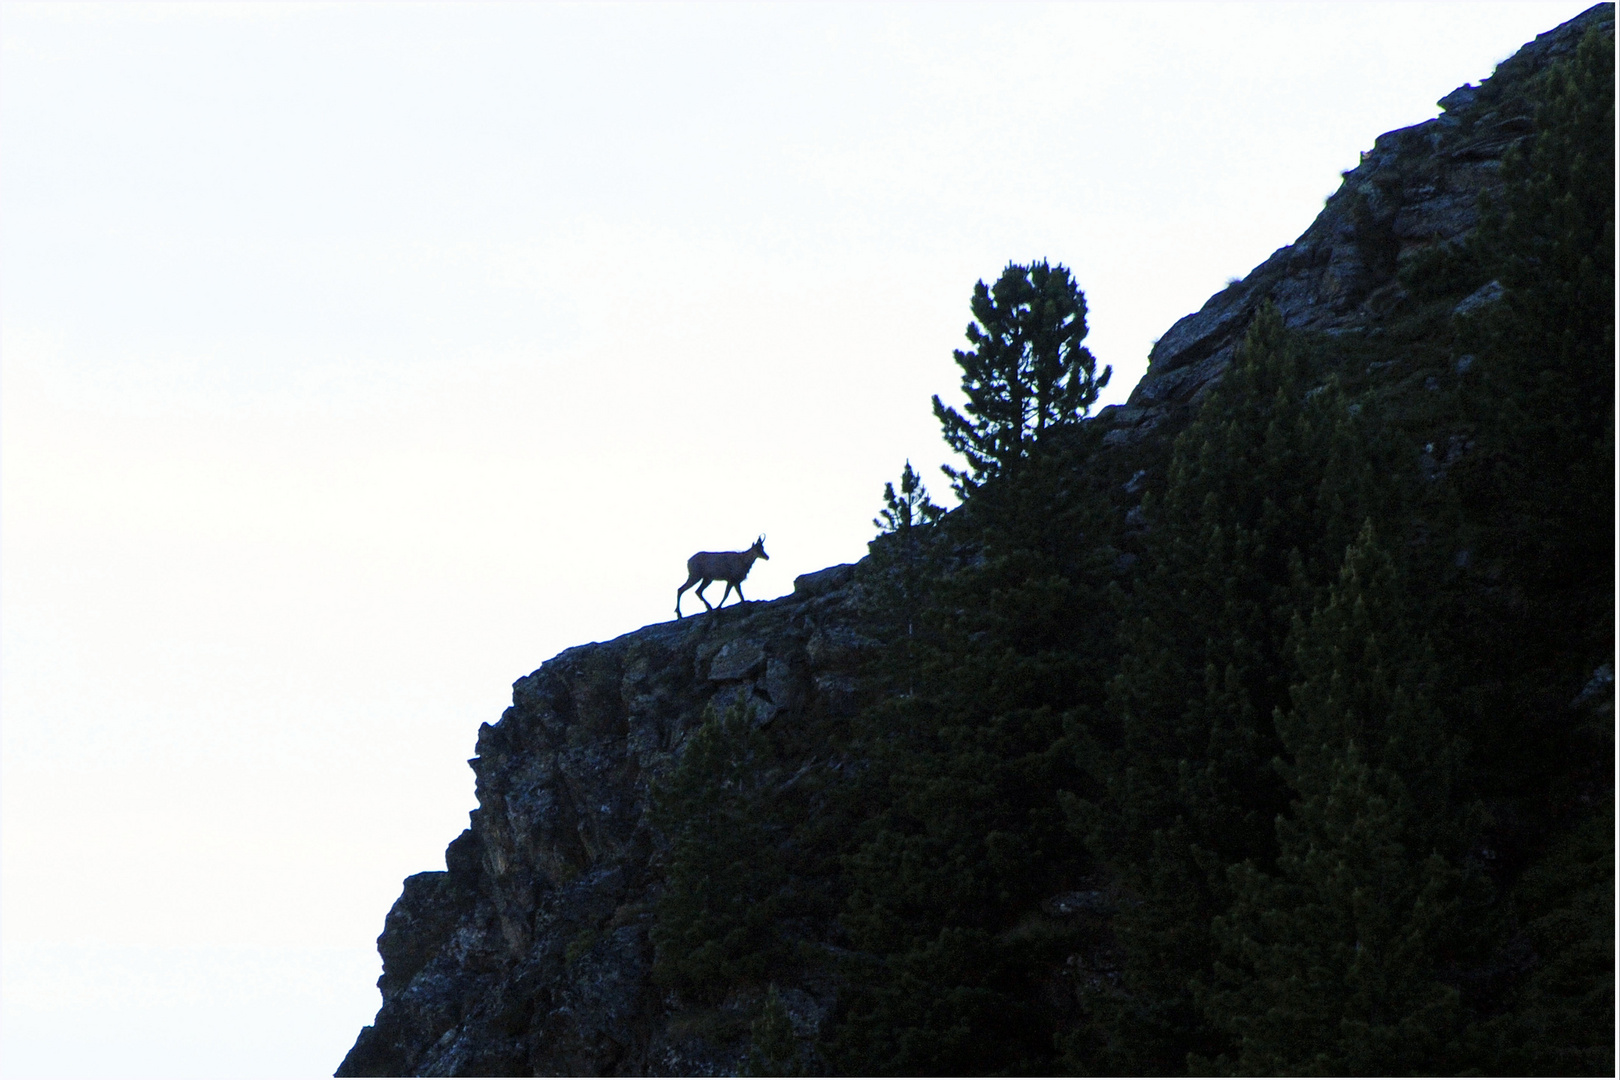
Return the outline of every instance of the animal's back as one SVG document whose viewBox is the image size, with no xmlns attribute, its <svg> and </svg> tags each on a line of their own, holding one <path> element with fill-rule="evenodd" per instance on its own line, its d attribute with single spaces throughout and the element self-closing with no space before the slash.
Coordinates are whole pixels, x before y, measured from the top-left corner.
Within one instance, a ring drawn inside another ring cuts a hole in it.
<svg viewBox="0 0 1620 1080">
<path fill-rule="evenodd" d="M 715 578 L 723 577 L 734 568 L 736 553 L 728 552 L 698 552 L 689 558 L 687 564 L 689 573 Z"/>
</svg>

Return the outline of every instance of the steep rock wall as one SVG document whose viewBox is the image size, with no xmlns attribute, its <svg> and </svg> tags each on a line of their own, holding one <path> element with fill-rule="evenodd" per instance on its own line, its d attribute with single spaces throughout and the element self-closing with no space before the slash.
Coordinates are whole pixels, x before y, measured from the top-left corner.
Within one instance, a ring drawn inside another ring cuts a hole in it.
<svg viewBox="0 0 1620 1080">
<path fill-rule="evenodd" d="M 697 1075 L 736 1071 L 739 1063 L 673 1025 L 679 1003 L 663 999 L 651 985 L 650 905 L 656 887 L 655 838 L 648 820 L 648 783 L 669 767 L 707 710 L 747 701 L 758 723 L 787 723 L 811 713 L 836 714 L 857 708 L 855 673 L 866 641 L 859 632 L 860 586 L 848 565 L 797 578 L 794 593 L 780 600 L 739 605 L 568 650 L 514 684 L 513 704 L 496 724 L 481 727 L 474 760 L 478 801 L 469 829 L 447 848 L 446 869 L 408 877 L 380 935 L 382 1007 L 336 1075 Z"/>
<path fill-rule="evenodd" d="M 1304 234 L 1170 328 L 1151 349 L 1148 369 L 1125 405 L 1103 409 L 1097 421 L 1113 428 L 1106 437 L 1110 446 L 1135 441 L 1183 418 L 1228 365 L 1254 313 L 1267 299 L 1275 304 L 1289 327 L 1332 334 L 1366 330 L 1403 297 L 1396 273 L 1404 263 L 1432 245 L 1458 242 L 1476 225 L 1478 198 L 1499 188 L 1502 159 L 1508 148 L 1531 131 L 1533 119 L 1507 102 L 1505 88 L 1573 52 L 1583 34 L 1594 25 L 1613 22 L 1613 6 L 1600 5 L 1526 44 L 1479 86 L 1461 86 L 1437 101 L 1444 111 L 1438 118 L 1380 135 Z"/>
</svg>

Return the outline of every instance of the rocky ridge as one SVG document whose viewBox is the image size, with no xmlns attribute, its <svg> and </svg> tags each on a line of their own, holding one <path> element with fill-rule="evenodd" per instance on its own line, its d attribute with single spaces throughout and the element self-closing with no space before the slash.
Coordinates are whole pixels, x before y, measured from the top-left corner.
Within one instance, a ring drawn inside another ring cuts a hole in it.
<svg viewBox="0 0 1620 1080">
<path fill-rule="evenodd" d="M 712 1038 L 704 1019 L 652 984 L 649 930 L 657 891 L 659 839 L 648 820 L 649 786 L 670 768 L 708 711 L 745 702 L 761 724 L 852 713 L 861 706 L 858 670 L 870 643 L 862 633 L 863 586 L 857 566 L 839 566 L 797 578 L 793 594 L 775 601 L 744 604 L 567 650 L 514 684 L 513 704 L 495 725 L 482 725 L 473 760 L 479 805 L 468 828 L 446 851 L 446 869 L 408 877 L 380 935 L 382 1008 L 340 1066 L 337 1075 L 733 1075 L 745 1067 L 737 1039 Z M 1612 5 L 1601 5 L 1526 45 L 1480 86 L 1463 86 L 1440 100 L 1441 117 L 1380 136 L 1304 234 L 1172 327 L 1151 350 L 1149 370 L 1125 405 L 1106 408 L 1089 423 L 1103 429 L 1101 454 L 1117 456 L 1124 498 L 1139 500 L 1145 471 L 1135 468 L 1179 431 L 1228 364 L 1254 312 L 1269 299 L 1291 327 L 1327 334 L 1371 334 L 1404 297 L 1398 271 L 1424 250 L 1461 240 L 1476 223 L 1478 198 L 1496 187 L 1503 154 L 1532 127 L 1503 89 L 1571 51 L 1587 28 L 1614 20 Z M 781 995 L 798 1034 L 812 1036 L 833 1002 L 828 994 L 794 987 Z M 1102 894 L 1076 893 L 1047 901 L 1055 915 L 1090 909 Z M 1489 284 L 1457 306 L 1491 303 Z"/>
<path fill-rule="evenodd" d="M 1405 297 L 1396 275 L 1406 262 L 1434 245 L 1458 243 L 1477 223 L 1479 197 L 1498 188 L 1503 154 L 1532 130 L 1532 118 L 1510 102 L 1504 90 L 1572 52 L 1588 28 L 1613 21 L 1613 6 L 1599 5 L 1523 46 L 1480 85 L 1465 84 L 1438 100 L 1441 116 L 1379 136 L 1310 226 L 1294 243 L 1280 248 L 1261 265 L 1208 300 L 1200 310 L 1179 320 L 1151 348 L 1148 369 L 1125 405 L 1103 409 L 1096 420 L 1111 428 L 1104 440 L 1109 446 L 1131 443 L 1183 418 L 1227 367 L 1255 311 L 1269 299 L 1290 328 L 1334 334 L 1355 333 L 1371 327 Z M 1492 299 L 1488 287 L 1463 302 L 1477 305 Z"/>
<path fill-rule="evenodd" d="M 481 726 L 474 759 L 479 805 L 468 828 L 446 851 L 446 870 L 410 876 L 380 935 L 382 1009 L 349 1053 L 337 1075 L 705 1075 L 737 1071 L 738 1057 L 681 1028 L 679 1003 L 661 996 L 651 985 L 650 903 L 656 888 L 655 836 L 647 818 L 649 783 L 671 765 L 708 710 L 747 704 L 756 723 L 790 722 L 811 712 L 838 714 L 858 707 L 855 673 L 867 642 L 859 632 L 861 590 L 852 566 L 842 565 L 797 578 L 793 594 L 775 601 L 741 604 L 565 651 L 514 684 L 513 704 L 497 724 Z M 795 1012 L 813 1016 L 823 1010 L 806 999 Z"/>
</svg>

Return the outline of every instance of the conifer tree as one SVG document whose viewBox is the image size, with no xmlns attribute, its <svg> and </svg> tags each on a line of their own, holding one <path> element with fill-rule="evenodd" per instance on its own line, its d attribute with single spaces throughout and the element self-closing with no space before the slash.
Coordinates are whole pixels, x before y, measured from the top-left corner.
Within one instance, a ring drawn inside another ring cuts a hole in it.
<svg viewBox="0 0 1620 1080">
<path fill-rule="evenodd" d="M 945 510 L 933 503 L 921 479 L 914 471 L 908 459 L 903 469 L 898 495 L 892 482 L 886 483 L 884 490 L 885 507 L 872 522 L 883 533 L 898 533 L 906 536 L 914 526 L 935 523 Z"/>
<path fill-rule="evenodd" d="M 897 666 L 907 671 L 907 693 L 914 692 L 916 665 L 912 641 L 925 571 L 917 534 L 919 526 L 935 524 L 946 511 L 932 502 L 924 485 L 907 460 L 900 481 L 900 491 L 896 493 L 893 483 L 886 483 L 884 489 L 885 507 L 872 522 L 880 529 L 879 537 L 869 546 L 873 557 L 873 607 L 879 622 L 902 626 L 905 640 L 897 642 L 896 647 L 905 655 L 896 658 Z"/>
<path fill-rule="evenodd" d="M 1090 1003 L 1111 1038 L 1099 1046 L 1071 1046 L 1073 1067 L 1125 1072 L 1181 1070 L 1189 1052 L 1215 1058 L 1227 1037 L 1204 1020 L 1189 988 L 1210 970 L 1215 956 L 1209 921 L 1232 902 L 1226 868 L 1250 859 L 1269 865 L 1277 846 L 1271 822 L 1287 805 L 1286 789 L 1270 764 L 1279 747 L 1271 715 L 1288 704 L 1289 661 L 1285 651 L 1294 611 L 1308 611 L 1331 576 L 1326 552 L 1346 511 L 1361 516 L 1369 457 L 1345 401 L 1332 384 L 1308 395 L 1309 352 L 1269 304 L 1257 314 L 1231 365 L 1191 426 L 1178 437 L 1163 500 L 1146 504 L 1150 528 L 1140 576 L 1120 612 L 1122 660 L 1109 690 L 1108 718 L 1082 753 L 1102 795 L 1072 803 L 1077 828 L 1140 903 L 1123 910 L 1114 923 L 1126 948 L 1123 993 L 1099 993 Z"/>
<path fill-rule="evenodd" d="M 990 582 L 950 580 L 940 584 L 921 614 L 917 638 L 904 638 L 888 653 L 887 666 L 909 663 L 898 693 L 867 710 L 856 723 L 858 753 L 865 764 L 851 793 L 867 810 L 843 862 L 848 896 L 841 922 L 860 960 L 846 992 L 830 1056 L 841 1071 L 872 1074 L 1050 1072 L 1052 1017 L 1037 989 L 1043 972 L 1062 960 L 1071 931 L 1008 934 L 1038 901 L 1063 887 L 1081 853 L 1067 842 L 1055 792 L 1075 786 L 1073 761 L 1064 741 L 1064 707 L 1079 697 L 1085 661 L 1049 640 L 1086 610 L 1065 581 L 1018 581 L 996 576 L 1008 590 L 983 617 L 952 618 L 956 604 L 979 605 L 989 598 Z M 1006 635 L 1016 609 L 1032 617 L 1023 640 Z"/>
<path fill-rule="evenodd" d="M 1081 343 L 1087 334 L 1085 297 L 1065 267 L 1042 260 L 1026 266 L 1010 263 L 993 287 L 977 282 L 971 303 L 974 320 L 965 331 L 973 350 L 953 353 L 963 372 L 962 389 L 967 397 L 965 416 L 933 397 L 933 407 L 948 444 L 967 459 L 968 469 L 943 468 L 959 494 L 965 494 L 1026 457 L 1033 443 L 1050 428 L 1085 415 L 1112 374 L 1107 366 L 1098 376 L 1094 357 Z"/>
<path fill-rule="evenodd" d="M 1471 556 L 1445 617 L 1451 632 L 1448 653 L 1470 713 L 1471 771 L 1482 794 L 1526 823 L 1528 867 L 1510 893 L 1508 915 L 1536 951 L 1536 963 L 1506 996 L 1505 1008 L 1487 1025 L 1498 1055 L 1489 1070 L 1504 1073 L 1613 1073 L 1613 776 L 1606 764 L 1613 756 L 1613 714 L 1583 723 L 1568 703 L 1614 651 L 1614 42 L 1612 21 L 1592 27 L 1571 56 L 1550 67 L 1532 86 L 1536 133 L 1505 156 L 1501 197 L 1484 206 L 1474 256 L 1505 288 L 1500 300 L 1459 321 L 1456 351 L 1475 358 L 1458 397 L 1463 431 L 1475 445 L 1451 473 L 1463 517 L 1456 544 Z"/>
<path fill-rule="evenodd" d="M 751 1040 L 749 1052 L 745 1063 L 747 1076 L 794 1076 L 807 1074 L 792 1022 L 775 983 L 769 986 L 761 1016 L 751 1024 Z"/>
<path fill-rule="evenodd" d="M 1369 523 L 1350 550 L 1328 602 L 1309 622 L 1296 622 L 1294 707 L 1276 718 L 1283 751 L 1276 763 L 1294 798 L 1291 814 L 1278 816 L 1275 873 L 1249 860 L 1230 871 L 1234 904 L 1213 923 L 1223 956 L 1213 986 L 1204 995 L 1207 1016 L 1236 1038 L 1236 1054 L 1218 1063 L 1242 1073 L 1366 1075 L 1449 1072 L 1458 1068 L 1456 1041 L 1464 1021 L 1459 991 L 1440 977 L 1466 935 L 1462 924 L 1467 876 L 1458 865 L 1475 818 L 1454 800 L 1461 752 L 1434 700 L 1439 666 L 1407 618 L 1404 585 Z"/>
<path fill-rule="evenodd" d="M 1503 1075 L 1613 1075 L 1615 1070 L 1614 1011 L 1614 805 L 1612 794 L 1557 842 L 1517 883 L 1512 899 L 1515 913 L 1540 962 L 1510 998 L 1509 1007 L 1491 1021 L 1491 1071 Z"/>
<path fill-rule="evenodd" d="M 900 535 L 886 534 L 873 543 L 871 599 L 885 603 L 906 580 L 917 582 L 914 636 L 909 622 L 886 646 L 867 678 L 892 690 L 854 722 L 855 754 L 864 764 L 847 793 L 861 808 L 843 864 L 848 897 L 840 920 L 856 957 L 827 1054 L 837 1070 L 855 1073 L 1048 1073 L 1057 1064 L 1053 1034 L 1059 1011 L 1041 988 L 1075 946 L 1077 926 L 1028 923 L 1039 902 L 1073 884 L 1087 855 L 1069 840 L 1057 793 L 1083 786 L 1066 731 L 1098 713 L 1112 656 L 1113 614 L 1103 591 L 1115 554 L 1106 542 L 1114 511 L 1076 473 L 1094 444 L 1082 427 L 1032 446 L 1014 478 L 978 490 L 971 514 L 953 513 L 917 538 L 917 576 L 907 579 Z"/>
<path fill-rule="evenodd" d="M 656 949 L 653 976 L 663 985 L 691 993 L 700 1000 L 722 998 L 737 982 L 762 980 L 791 952 L 782 932 L 782 920 L 793 912 L 783 893 L 790 871 L 780 851 L 795 817 L 780 798 L 781 763 L 768 734 L 757 727 L 750 712 L 738 704 L 720 715 L 712 715 L 690 736 L 678 765 L 653 790 L 652 821 L 670 840 L 666 866 L 667 885 L 659 899 L 651 936 Z"/>
<path fill-rule="evenodd" d="M 1473 677 L 1480 690 L 1483 765 L 1511 788 L 1561 768 L 1556 759 L 1579 749 L 1557 745 L 1554 728 L 1528 719 L 1546 710 L 1545 687 L 1560 686 L 1565 701 L 1613 651 L 1614 441 L 1614 60 L 1612 24 L 1589 32 L 1572 57 L 1548 69 L 1534 88 L 1537 133 L 1503 160 L 1503 196 L 1484 209 L 1476 247 L 1505 289 L 1501 300 L 1460 321 L 1457 351 L 1476 357 L 1460 395 L 1462 430 L 1476 445 L 1452 470 L 1466 525 L 1459 543 L 1471 549 L 1470 587 L 1454 620 L 1462 635 L 1456 651 L 1477 661 Z M 1494 632 L 1475 636 L 1469 629 L 1495 626 L 1506 620 L 1520 628 L 1510 639 Z"/>
</svg>

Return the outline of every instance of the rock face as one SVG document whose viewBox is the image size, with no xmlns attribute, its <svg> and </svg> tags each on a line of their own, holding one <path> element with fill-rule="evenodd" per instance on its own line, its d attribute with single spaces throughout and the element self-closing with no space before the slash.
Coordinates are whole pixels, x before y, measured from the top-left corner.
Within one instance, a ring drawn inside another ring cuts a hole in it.
<svg viewBox="0 0 1620 1080">
<path fill-rule="evenodd" d="M 759 724 L 851 713 L 860 706 L 861 585 L 853 565 L 799 577 L 790 596 L 648 627 L 609 642 L 571 648 L 514 684 L 513 704 L 497 724 L 480 728 L 474 767 L 479 805 L 468 829 L 446 850 L 446 870 L 409 877 L 380 937 L 382 1008 L 342 1063 L 336 1075 L 714 1075 L 740 1071 L 740 1052 L 699 1036 L 678 1003 L 652 984 L 651 905 L 658 892 L 658 839 L 648 820 L 649 784 L 672 766 L 707 709 L 751 702 Z M 1613 21 L 1613 7 L 1603 4 L 1525 46 L 1482 85 L 1462 87 L 1441 99 L 1442 117 L 1380 136 L 1305 234 L 1171 328 L 1152 349 L 1149 370 L 1125 406 L 1109 407 L 1091 422 L 1104 428 L 1102 455 L 1119 454 L 1125 491 L 1137 499 L 1143 474 L 1126 461 L 1177 431 L 1228 364 L 1255 310 L 1270 299 L 1290 326 L 1326 333 L 1364 332 L 1400 299 L 1398 268 L 1425 248 L 1457 241 L 1475 225 L 1477 197 L 1496 186 L 1503 153 L 1530 129 L 1530 119 L 1503 107 L 1502 80 L 1519 80 L 1572 50 L 1588 27 Z M 816 1027 L 826 1005 L 794 989 L 782 995 L 796 1029 Z M 1059 914 L 1107 909 L 1103 893 L 1075 892 L 1048 901 Z M 1501 291 L 1487 284 L 1460 306 L 1490 304 Z"/>
<path fill-rule="evenodd" d="M 858 629 L 861 587 L 848 564 L 798 578 L 793 594 L 776 601 L 738 605 L 564 652 L 515 684 L 513 703 L 497 725 L 481 727 L 474 767 L 479 804 L 468 829 L 446 850 L 446 870 L 409 877 L 379 936 L 383 1005 L 373 1026 L 365 1028 L 336 1075 L 702 1075 L 735 1072 L 741 1063 L 679 1030 L 679 1004 L 660 997 L 651 984 L 650 904 L 656 884 L 655 839 L 647 818 L 649 782 L 669 767 L 708 709 L 750 702 L 756 723 L 789 722 L 812 711 L 834 715 L 856 707 L 854 674 L 865 642 Z"/>
<path fill-rule="evenodd" d="M 1520 80 L 1571 52 L 1591 26 L 1613 22 L 1613 6 L 1599 5 L 1524 46 L 1480 86 L 1464 85 L 1439 100 L 1442 116 L 1380 136 L 1304 234 L 1176 324 L 1152 347 L 1149 368 L 1125 405 L 1104 409 L 1097 420 L 1112 427 L 1106 438 L 1110 446 L 1135 441 L 1185 414 L 1227 367 L 1256 309 L 1268 299 L 1275 304 L 1289 327 L 1329 333 L 1355 332 L 1374 322 L 1402 296 L 1395 276 L 1403 263 L 1428 247 L 1460 240 L 1477 222 L 1478 197 L 1497 188 L 1503 153 L 1532 128 L 1532 118 L 1502 107 L 1501 83 Z"/>
</svg>

